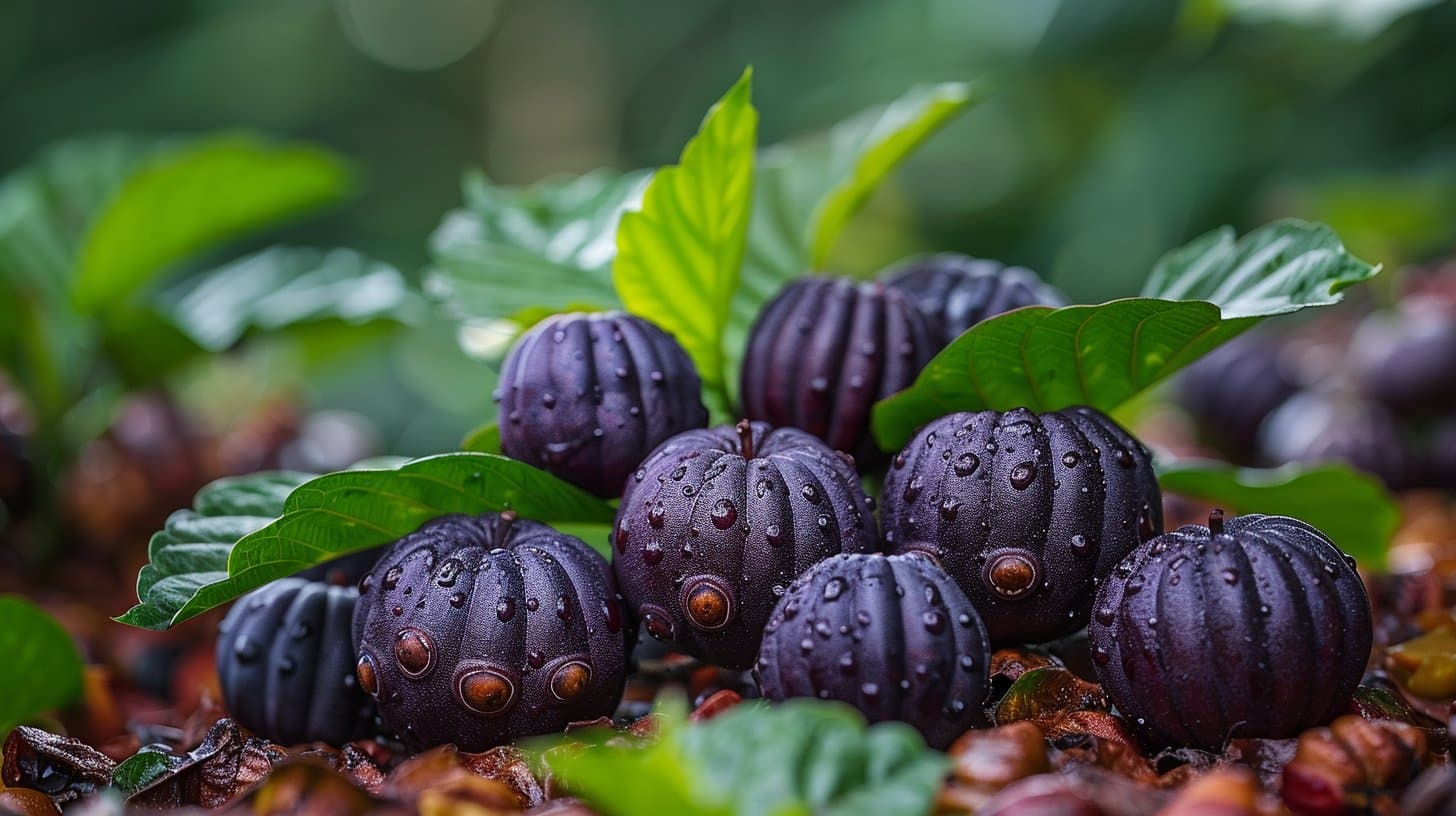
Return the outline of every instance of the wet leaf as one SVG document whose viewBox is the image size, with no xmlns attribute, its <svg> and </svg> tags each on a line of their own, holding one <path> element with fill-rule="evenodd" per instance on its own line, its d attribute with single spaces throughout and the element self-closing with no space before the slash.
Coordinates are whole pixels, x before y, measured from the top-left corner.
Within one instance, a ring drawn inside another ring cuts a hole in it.
<svg viewBox="0 0 1456 816">
<path fill-rule="evenodd" d="M 0 674 L 0 734 L 4 734 L 17 724 L 39 714 L 67 705 L 81 693 L 83 664 L 72 638 L 50 615 L 30 602 L 16 596 L 0 595 L 0 654 L 6 655 L 6 671 Z"/>
<path fill-rule="evenodd" d="M 117 785 L 128 792 L 128 804 L 146 808 L 172 808 L 193 805 L 211 809 L 225 805 L 247 788 L 265 777 L 287 754 L 281 747 L 257 738 L 245 738 L 236 724 L 228 718 L 216 722 L 197 749 L 180 754 L 169 753 L 163 746 L 148 746 L 117 768 L 117 776 L 125 776 Z"/>
<path fill-rule="evenodd" d="M 937 354 L 908 389 L 875 405 L 873 431 L 882 450 L 895 451 L 925 422 L 951 412 L 1024 407 L 1043 412 L 1083 404 L 1108 412 L 1267 317 L 1339 302 L 1345 288 L 1374 276 L 1379 269 L 1349 255 L 1331 230 L 1321 225 L 1289 220 L 1271 223 L 1236 241 L 1228 228 L 1211 232 L 1170 253 L 1157 263 L 1142 297 L 1059 309 L 1027 306 L 978 323 Z"/>
<path fill-rule="evenodd" d="M 5 741 L 3 753 L 3 786 L 30 788 L 44 793 L 57 803 L 72 802 L 110 784 L 116 763 L 109 757 L 79 740 L 50 733 L 40 729 L 22 726 L 15 729 Z"/>
<path fill-rule="evenodd" d="M 1069 713 L 1080 711 L 1107 711 L 1110 705 L 1100 687 L 1082 679 L 1066 669 L 1058 666 L 1048 666 L 1027 671 L 1014 682 L 993 710 L 993 720 L 999 725 L 1020 721 L 1030 721 L 1046 729 Z"/>
<path fill-rule="evenodd" d="M 691 357 L 704 386 L 705 400 L 717 415 L 716 422 L 730 421 L 723 345 L 731 298 L 738 287 L 752 199 L 758 115 L 751 103 L 751 69 L 709 110 L 697 134 L 684 147 L 679 164 L 657 170 L 646 190 L 640 209 L 624 214 L 617 232 L 617 255 L 612 268 L 614 286 L 627 311 L 649 320 L 674 337 Z"/>
</svg>

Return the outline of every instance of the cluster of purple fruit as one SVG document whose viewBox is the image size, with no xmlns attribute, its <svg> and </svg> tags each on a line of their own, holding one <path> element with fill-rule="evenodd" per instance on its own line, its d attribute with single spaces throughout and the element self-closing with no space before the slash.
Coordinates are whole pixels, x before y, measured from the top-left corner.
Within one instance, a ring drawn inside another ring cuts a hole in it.
<svg viewBox="0 0 1456 816">
<path fill-rule="evenodd" d="M 1152 743 L 1216 745 L 1229 735 L 1288 736 L 1334 713 L 1353 690 L 1370 647 L 1369 613 L 1359 575 L 1326 537 L 1291 518 L 1245 517 L 1163 535 L 1162 504 L 1147 448 L 1108 417 L 1089 408 L 949 414 L 927 425 L 888 463 L 878 515 L 859 473 L 872 403 L 909 385 L 928 358 L 963 329 L 1006 308 L 1061 300 L 1028 272 L 941 255 L 871 284 L 815 277 L 790 284 L 765 309 L 751 332 L 741 389 L 747 420 L 709 429 L 692 362 L 671 337 L 640 318 L 617 313 L 557 315 L 523 336 L 506 361 L 499 393 L 503 451 L 608 498 L 621 495 L 608 562 L 579 540 L 509 513 L 437 519 L 388 548 L 353 590 L 282 581 L 239 603 L 225 622 L 218 663 L 229 705 L 245 724 L 265 734 L 337 740 L 358 733 L 371 700 L 385 729 L 415 747 L 451 742 L 471 751 L 614 712 L 620 699 L 638 628 L 682 652 L 731 670 L 750 669 L 763 698 L 829 698 L 857 707 L 868 719 L 908 721 L 938 748 L 983 721 L 992 646 L 1052 641 L 1090 625 L 1094 661 L 1113 699 Z M 1297 681 L 1307 705 L 1273 712 Z M 248 699 L 267 688 L 267 705 Z"/>
<path fill-rule="evenodd" d="M 1430 488 L 1456 490 L 1456 299 L 1439 293 L 1409 295 L 1390 309 L 1372 312 L 1354 326 L 1314 324 L 1287 336 L 1259 333 L 1243 336 L 1191 367 L 1180 379 L 1179 400 L 1196 422 L 1204 439 L 1233 461 L 1271 466 L 1292 462 L 1340 460 L 1379 478 L 1393 489 Z"/>
</svg>

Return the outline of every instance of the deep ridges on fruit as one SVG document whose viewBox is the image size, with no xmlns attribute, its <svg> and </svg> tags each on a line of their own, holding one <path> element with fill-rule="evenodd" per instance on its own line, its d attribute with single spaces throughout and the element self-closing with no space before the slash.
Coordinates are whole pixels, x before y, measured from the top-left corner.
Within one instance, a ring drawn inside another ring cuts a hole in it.
<svg viewBox="0 0 1456 816">
<path fill-rule="evenodd" d="M 829 277 L 809 277 L 789 283 L 761 312 L 750 333 L 742 368 L 741 395 L 746 416 L 780 427 L 797 427 L 827 442 L 831 447 L 864 458 L 878 455 L 867 440 L 870 412 L 875 402 L 907 388 L 939 347 L 929 323 L 903 294 L 880 283 L 860 283 Z"/>
<path fill-rule="evenodd" d="M 993 642 L 1000 644 L 1044 642 L 1073 632 L 1086 623 L 1095 586 L 1138 543 L 1162 532 L 1161 496 L 1146 448 L 1107 416 L 1087 407 L 1038 414 L 1026 409 L 952 414 L 926 425 L 894 459 L 882 491 L 882 526 L 891 552 L 925 551 L 937 558 L 982 615 Z"/>
<path fill-rule="evenodd" d="M 453 742 L 464 750 L 477 751 L 524 736 L 559 732 L 567 723 L 612 714 L 622 694 L 630 629 L 606 562 L 581 541 L 509 512 L 475 517 L 449 516 L 430 522 L 392 546 L 360 584 L 361 597 L 353 628 L 360 649 L 356 670 L 360 686 L 377 700 L 383 724 L 415 748 Z"/>
<path fill-rule="evenodd" d="M 646 320 L 618 312 L 556 315 L 542 321 L 519 339 L 505 360 L 495 398 L 499 405 L 501 448 L 506 455 L 545 470 L 603 497 L 620 496 L 626 478 L 651 450 L 674 433 L 706 425 L 708 413 L 702 403 L 700 379 L 688 355 L 673 338 Z"/>
<path fill-rule="evenodd" d="M 919 729 L 932 747 L 943 748 L 969 728 L 982 723 L 990 654 L 987 637 L 977 612 L 949 576 L 924 555 L 844 554 L 827 559 L 812 567 L 791 585 L 769 619 L 754 674 L 763 697 L 774 700 L 802 697 L 839 700 L 860 709 L 869 721 L 902 720 Z"/>
<path fill-rule="evenodd" d="M 1372 646 L 1372 622 L 1368 596 L 1352 561 L 1316 529 L 1300 521 L 1282 516 L 1245 515 L 1226 520 L 1215 510 L 1207 527 L 1190 525 L 1148 541 L 1125 559 L 1099 591 L 1089 633 L 1096 670 L 1109 697 L 1152 746 L 1173 745 L 1219 750 L 1232 737 L 1287 738 L 1324 723 L 1342 711 L 1363 674 Z"/>
<path fill-rule="evenodd" d="M 929 321 L 942 347 L 977 323 L 999 314 L 1028 305 L 1063 306 L 1068 300 L 1059 291 L 1042 281 L 1032 270 L 954 253 L 943 253 L 913 260 L 886 271 L 886 284 L 906 294 Z"/>
<path fill-rule="evenodd" d="M 870 552 L 879 542 L 871 501 L 862 490 L 851 457 L 835 451 L 803 431 L 744 421 L 737 425 L 690 431 L 674 437 L 651 454 L 630 480 L 618 512 L 613 535 L 614 567 L 622 591 L 650 635 L 706 660 L 741 670 L 752 664 L 766 620 L 785 587 L 811 565 L 839 552 Z"/>
<path fill-rule="evenodd" d="M 225 704 L 235 720 L 259 736 L 286 745 L 317 741 L 339 744 L 370 735 L 374 713 L 373 702 L 359 690 L 355 672 L 356 657 L 351 627 L 359 592 L 352 586 L 336 586 L 295 577 L 280 579 L 240 598 L 222 622 L 216 649 L 216 665 Z"/>
</svg>

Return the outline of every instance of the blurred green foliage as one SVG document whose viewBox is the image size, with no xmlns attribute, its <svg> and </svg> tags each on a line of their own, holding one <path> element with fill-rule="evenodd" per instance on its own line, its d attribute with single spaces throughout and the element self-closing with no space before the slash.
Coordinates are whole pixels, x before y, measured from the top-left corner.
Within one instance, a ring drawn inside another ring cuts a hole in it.
<svg viewBox="0 0 1456 816">
<path fill-rule="evenodd" d="M 1131 294 L 1162 251 L 1221 223 L 1244 229 L 1282 215 L 1330 222 L 1355 255 L 1393 267 L 1448 251 L 1456 234 L 1456 98 L 1448 90 L 1456 69 L 1456 3 L 1419 0 L 806 0 L 795 2 L 544 0 L 168 0 L 6 0 L 0 17 L 0 172 L 26 164 L 48 143 L 97 131 L 172 134 L 244 128 L 326 144 L 352 159 L 360 172 L 360 196 L 330 215 L 269 236 L 290 244 L 353 247 L 417 276 L 427 261 L 426 237 L 461 199 L 460 171 L 475 166 L 497 181 L 516 184 L 604 165 L 627 169 L 670 163 L 701 118 L 703 104 L 752 63 L 763 145 L 824 126 L 918 84 L 991 76 L 992 96 L 926 145 L 851 225 L 829 260 L 835 268 L 865 274 L 911 251 L 956 250 L 1032 266 L 1081 302 Z M 444 329 L 409 333 L 395 348 L 311 380 L 315 402 L 361 409 L 383 425 L 391 450 L 408 454 L 449 448 L 486 413 L 492 374 L 459 353 Z"/>
</svg>

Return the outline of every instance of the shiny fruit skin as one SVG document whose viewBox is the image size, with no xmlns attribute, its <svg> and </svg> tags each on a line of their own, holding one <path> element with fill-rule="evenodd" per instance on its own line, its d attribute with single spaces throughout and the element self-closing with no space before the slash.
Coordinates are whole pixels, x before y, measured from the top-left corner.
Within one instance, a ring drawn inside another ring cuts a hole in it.
<svg viewBox="0 0 1456 816">
<path fill-rule="evenodd" d="M 862 489 L 851 459 L 803 431 L 756 422 L 685 432 L 655 450 L 630 481 L 618 513 L 613 535 L 614 567 L 622 591 L 649 633 L 688 653 L 728 668 L 745 669 L 752 664 L 765 623 L 784 588 L 812 564 L 840 552 L 873 552 L 879 543 L 871 502 Z"/>
<path fill-rule="evenodd" d="M 1107 416 L 1091 408 L 1079 407 L 1038 414 L 1026 409 L 951 414 L 926 425 L 894 459 L 881 492 L 881 522 L 890 552 L 926 551 L 937 558 L 980 612 L 994 644 L 1044 643 L 1071 633 L 1085 625 L 1096 585 L 1133 547 L 1162 531 L 1162 502 L 1148 450 Z"/>
<path fill-rule="evenodd" d="M 1108 696 L 1151 747 L 1169 745 L 1219 750 L 1230 737 L 1287 738 L 1324 723 L 1343 712 L 1364 671 L 1372 645 L 1372 618 L 1366 590 L 1352 563 L 1327 537 L 1306 523 L 1282 516 L 1246 515 L 1224 521 L 1217 510 L 1207 526 L 1189 525 L 1145 543 L 1126 558 L 1099 590 L 1089 633 L 1096 671 Z"/>
<path fill-rule="evenodd" d="M 773 700 L 803 697 L 838 700 L 858 708 L 870 722 L 898 719 L 918 728 L 932 747 L 942 749 L 971 727 L 984 723 L 983 701 L 987 693 L 990 647 L 978 614 L 950 577 L 925 555 L 842 554 L 819 562 L 791 585 L 771 616 L 753 674 L 764 697 Z"/>
<path fill-rule="evenodd" d="M 707 412 L 701 400 L 701 382 L 689 356 L 673 338 L 646 320 L 619 312 L 553 315 L 537 324 L 518 340 L 504 361 L 495 400 L 499 403 L 501 449 L 506 455 L 545 470 L 602 497 L 619 497 L 626 479 L 651 450 L 674 433 L 707 425 Z"/>
<path fill-rule="evenodd" d="M 611 715 L 622 696 L 630 627 L 606 562 L 580 540 L 509 513 L 439 517 L 394 544 L 360 583 L 361 599 L 352 624 L 359 653 L 356 671 L 361 687 L 377 700 L 383 724 L 415 749 L 452 742 L 467 751 L 478 751 L 526 736 L 559 732 L 570 722 Z"/>
<path fill-rule="evenodd" d="M 1059 291 L 1042 281 L 1032 270 L 954 253 L 944 253 L 911 260 L 885 272 L 887 285 L 905 293 L 930 322 L 942 347 L 972 326 L 986 319 L 1028 305 L 1064 306 L 1068 300 Z"/>
</svg>

